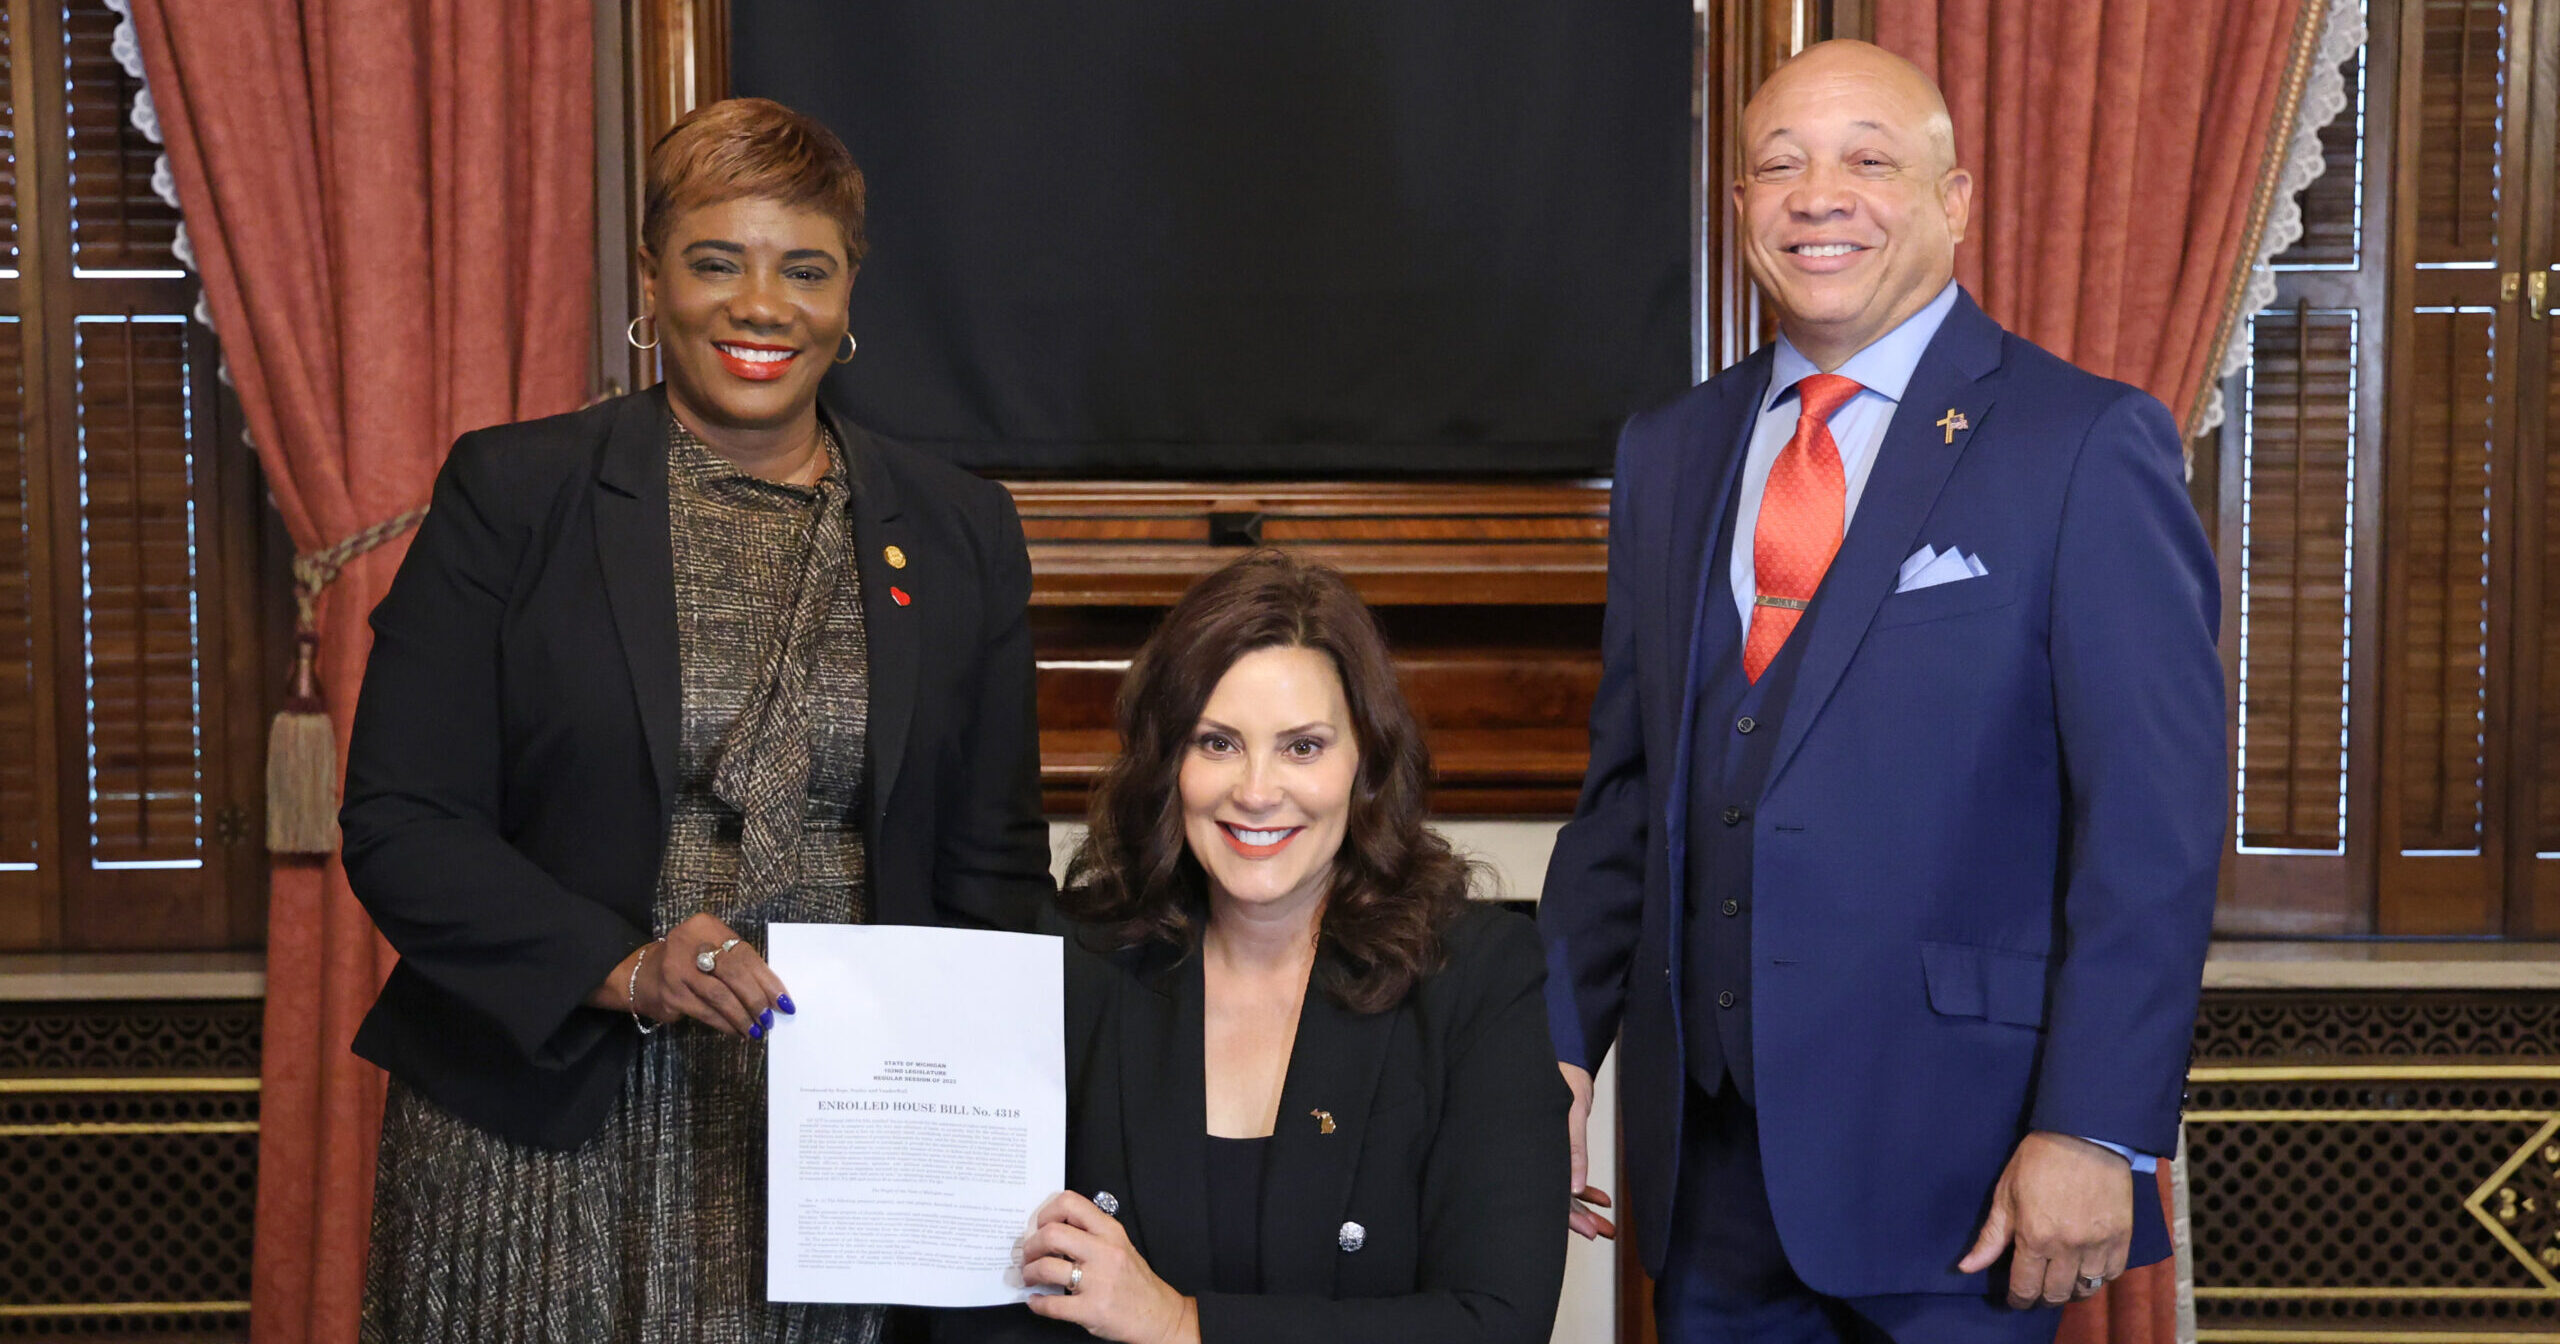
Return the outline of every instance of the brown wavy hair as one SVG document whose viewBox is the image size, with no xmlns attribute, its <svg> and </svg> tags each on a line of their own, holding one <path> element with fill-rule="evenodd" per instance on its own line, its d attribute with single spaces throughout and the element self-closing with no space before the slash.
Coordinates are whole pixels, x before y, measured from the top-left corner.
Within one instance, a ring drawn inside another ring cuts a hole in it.
<svg viewBox="0 0 2560 1344">
<path fill-rule="evenodd" d="M 697 107 L 675 122 L 652 146 L 645 165 L 642 240 L 651 252 L 662 256 L 674 219 L 697 207 L 740 199 L 772 200 L 791 208 L 816 210 L 837 222 L 847 251 L 846 264 L 859 268 L 867 253 L 866 216 L 867 187 L 863 174 L 839 138 L 823 124 L 780 103 L 760 98 L 732 98 Z"/>
<path fill-rule="evenodd" d="M 1207 700 L 1228 670 L 1245 654 L 1274 647 L 1308 648 L 1327 654 L 1341 680 L 1360 757 L 1343 839 L 1321 916 L 1319 942 L 1339 955 L 1321 981 L 1327 993 L 1356 1012 L 1391 1008 L 1440 963 L 1442 933 L 1464 908 L 1474 867 L 1426 824 L 1431 757 L 1373 616 L 1336 570 L 1275 550 L 1254 551 L 1201 580 L 1172 608 L 1136 656 L 1118 691 L 1115 714 L 1122 750 L 1096 783 L 1088 810 L 1089 833 L 1070 864 L 1060 908 L 1117 947 L 1156 941 L 1196 954 L 1209 913 L 1206 873 L 1186 843 L 1177 776 Z"/>
</svg>

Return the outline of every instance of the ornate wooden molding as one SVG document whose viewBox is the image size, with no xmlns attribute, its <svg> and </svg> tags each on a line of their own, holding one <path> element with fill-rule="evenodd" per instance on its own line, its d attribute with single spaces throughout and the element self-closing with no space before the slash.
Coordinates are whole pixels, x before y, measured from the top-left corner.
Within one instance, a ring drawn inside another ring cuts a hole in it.
<svg viewBox="0 0 2560 1344">
<path fill-rule="evenodd" d="M 632 111 L 636 119 L 636 146 L 644 159 L 648 146 L 685 112 L 729 96 L 729 0 L 640 0 L 626 8 L 626 29 L 637 57 L 638 77 L 634 82 Z"/>
<path fill-rule="evenodd" d="M 1375 605 L 1591 605 L 1605 599 L 1607 496 L 1605 484 L 1473 484 L 1304 482 L 1263 484 L 1011 482 L 1034 560 L 1036 605 L 1169 605 L 1195 579 L 1230 561 L 1239 548 L 1265 544 L 1303 551 L 1345 572 L 1365 599 Z"/>
<path fill-rule="evenodd" d="M 1698 177 L 1700 300 L 1705 314 L 1697 333 L 1702 367 L 1711 373 L 1737 361 L 1774 336 L 1774 318 L 1764 308 L 1744 266 L 1741 240 L 1736 232 L 1730 191 L 1741 174 L 1742 112 L 1753 90 L 1780 64 L 1808 44 L 1831 35 L 1836 8 L 1811 0 L 1748 0 L 1744 3 L 1707 5 L 1702 12 L 1698 91 L 1701 112 Z M 1854 17 L 1864 21 L 1864 5 L 1852 5 Z"/>
<path fill-rule="evenodd" d="M 625 344 L 624 325 L 640 310 L 634 253 L 640 239 L 645 161 L 650 147 L 677 119 L 698 106 L 728 97 L 730 86 L 730 0 L 636 0 L 626 5 L 599 8 L 597 29 L 598 145 L 598 393 L 609 396 L 657 382 L 655 357 Z"/>
<path fill-rule="evenodd" d="M 1430 733 L 1439 780 L 1434 802 L 1444 813 L 1551 814 L 1569 810 L 1587 760 L 1585 724 L 1599 669 L 1598 628 L 1606 577 L 1607 489 L 1603 483 L 1204 483 L 1012 482 L 1034 565 L 1033 621 L 1041 706 L 1044 798 L 1053 814 L 1081 811 L 1084 790 L 1116 749 L 1110 706 L 1128 659 L 1162 613 L 1192 583 L 1257 543 L 1285 547 L 1339 567 L 1380 616 L 1408 692 Z"/>
</svg>

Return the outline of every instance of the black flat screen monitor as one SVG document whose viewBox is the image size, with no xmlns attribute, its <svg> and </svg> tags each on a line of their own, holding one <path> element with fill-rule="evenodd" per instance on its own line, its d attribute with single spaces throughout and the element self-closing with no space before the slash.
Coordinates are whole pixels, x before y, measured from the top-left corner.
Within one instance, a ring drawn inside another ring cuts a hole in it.
<svg viewBox="0 0 2560 1344">
<path fill-rule="evenodd" d="M 1618 424 L 1691 382 L 1693 9 L 1688 0 L 742 0 L 733 7 L 733 88 L 807 111 L 838 131 L 868 175 L 872 251 L 853 292 L 857 358 L 831 374 L 828 397 L 860 423 L 979 470 L 1044 476 L 1211 477 L 1581 474 L 1606 471 Z"/>
</svg>

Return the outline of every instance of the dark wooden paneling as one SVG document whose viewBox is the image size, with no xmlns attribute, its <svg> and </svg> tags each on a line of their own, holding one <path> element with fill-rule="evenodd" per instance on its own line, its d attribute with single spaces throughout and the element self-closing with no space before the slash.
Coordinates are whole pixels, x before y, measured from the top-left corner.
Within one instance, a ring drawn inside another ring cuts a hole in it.
<svg viewBox="0 0 2560 1344">
<path fill-rule="evenodd" d="M 1700 169 L 1698 183 L 1700 298 L 1703 314 L 1699 335 L 1701 367 L 1711 373 L 1739 360 L 1775 335 L 1775 319 L 1748 278 L 1730 192 L 1741 176 L 1742 112 L 1757 86 L 1803 43 L 1823 35 L 1814 29 L 1822 17 L 1814 6 L 1787 0 L 1744 0 L 1703 5 L 1700 30 Z M 1848 16 L 1872 28 L 1871 14 Z"/>
<path fill-rule="evenodd" d="M 622 217 L 619 235 L 635 252 L 641 240 L 646 157 L 658 138 L 685 112 L 729 96 L 729 0 L 634 0 L 620 7 L 618 39 L 623 61 L 617 83 L 622 97 L 619 109 L 599 109 L 599 122 L 616 110 L 622 119 L 614 161 L 598 163 L 599 175 L 618 174 L 622 182 L 616 198 Z M 613 310 L 626 316 L 599 326 L 600 340 L 616 341 L 629 319 L 641 311 L 635 257 L 627 253 L 599 258 L 599 286 L 621 291 Z M 647 388 L 659 380 L 656 354 L 624 346 L 605 365 L 622 362 L 631 389 Z"/>
<path fill-rule="evenodd" d="M 1125 665 L 1163 611 L 1195 581 L 1243 552 L 1215 538 L 1251 536 L 1339 567 L 1378 613 L 1407 691 L 1428 731 L 1438 776 L 1435 804 L 1443 812 L 1551 814 L 1569 811 L 1587 759 L 1586 720 L 1598 677 L 1599 611 L 1605 599 L 1607 495 L 1598 485 L 1198 485 L 1022 483 L 1014 486 L 1035 568 L 1033 629 L 1040 669 L 1044 798 L 1053 814 L 1081 811 L 1085 788 L 1117 748 L 1110 711 Z"/>
</svg>

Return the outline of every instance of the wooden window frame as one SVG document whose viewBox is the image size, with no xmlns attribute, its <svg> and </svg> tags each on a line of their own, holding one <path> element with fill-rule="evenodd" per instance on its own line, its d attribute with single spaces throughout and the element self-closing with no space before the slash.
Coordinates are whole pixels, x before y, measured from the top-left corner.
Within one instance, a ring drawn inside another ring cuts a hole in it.
<svg viewBox="0 0 2560 1344">
<path fill-rule="evenodd" d="M 21 323 L 33 618 L 39 842 L 34 866 L 0 871 L 0 950 L 198 950 L 255 947 L 265 938 L 267 864 L 261 846 L 264 727 L 284 570 L 265 513 L 255 463 L 242 438 L 237 403 L 219 382 L 213 334 L 191 316 L 199 294 L 197 278 L 75 275 L 72 247 L 68 108 L 50 81 L 21 78 L 32 72 L 65 70 L 67 40 L 60 0 L 9 5 L 20 271 L 0 279 L 0 313 Z M 91 861 L 83 801 L 89 797 L 88 711 L 82 670 L 78 382 L 75 325 L 81 318 L 180 316 L 188 325 L 187 386 L 194 447 L 191 460 L 196 572 L 197 769 L 203 842 L 196 868 L 101 867 Z M 31 83 L 46 96 L 22 96 Z"/>
<path fill-rule="evenodd" d="M 2560 938 L 2560 858 L 2536 855 L 2539 791 L 2560 786 L 2560 761 L 2543 761 L 2538 718 L 2560 668 L 2542 666 L 2546 528 L 2556 526 L 2551 385 L 2560 338 L 2514 291 L 2523 277 L 2560 267 L 2560 0 L 2511 0 L 2500 145 L 2500 234 L 2493 253 L 2460 270 L 2419 265 L 2426 4 L 2421 0 L 2371 0 L 2366 61 L 2363 255 L 2356 270 L 2280 270 L 2275 307 L 2350 311 L 2358 314 L 2357 417 L 2344 851 L 2335 855 L 2241 853 L 2236 832 L 2226 850 L 2218 933 L 2240 937 Z M 2480 840 L 2478 853 L 2404 851 L 2401 769 L 2418 767 L 2404 736 L 2418 682 L 2413 658 L 2414 458 L 2419 441 L 2420 308 L 2484 310 L 2495 326 L 2489 456 Z M 2243 384 L 2237 376 L 2224 389 L 2232 414 L 2197 459 L 2225 572 L 2225 661 L 2237 707 Z"/>
</svg>

